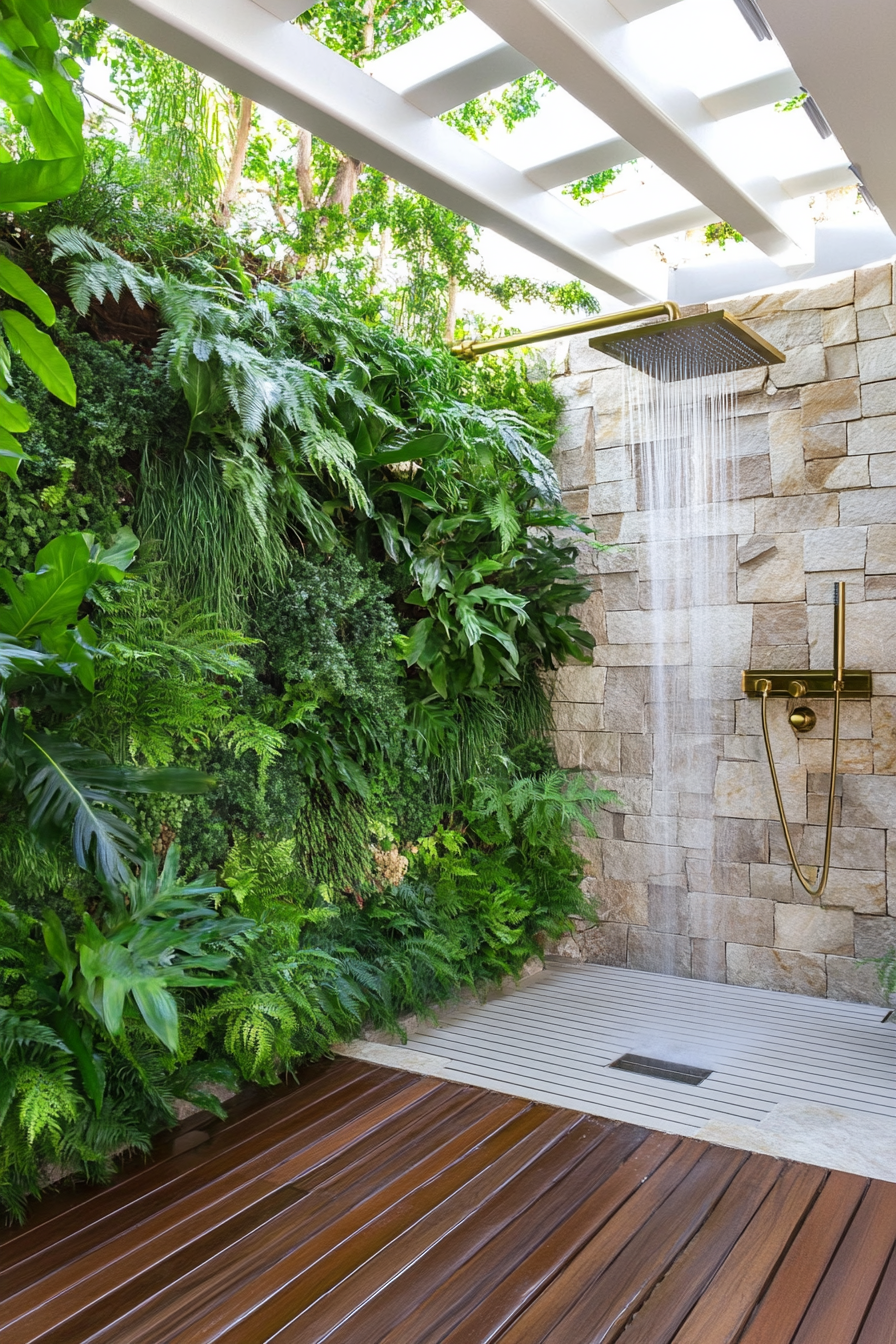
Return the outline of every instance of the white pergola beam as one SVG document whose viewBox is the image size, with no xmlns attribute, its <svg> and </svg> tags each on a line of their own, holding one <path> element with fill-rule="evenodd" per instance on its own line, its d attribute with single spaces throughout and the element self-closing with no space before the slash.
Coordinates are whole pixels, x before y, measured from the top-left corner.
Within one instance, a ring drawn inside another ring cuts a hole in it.
<svg viewBox="0 0 896 1344">
<path fill-rule="evenodd" d="M 849 160 L 859 168 L 864 183 L 891 228 L 896 230 L 896 154 L 894 150 L 894 53 L 896 49 L 896 7 L 891 0 L 762 0 L 762 9 L 800 79 L 821 108 Z"/>
<path fill-rule="evenodd" d="M 808 195 L 857 185 L 857 178 L 846 163 L 838 165 L 823 166 L 784 178 L 781 184 L 784 190 L 795 199 Z"/>
<path fill-rule="evenodd" d="M 190 0 L 188 13 L 182 0 L 94 0 L 93 11 L 339 148 L 342 152 L 368 163 L 461 215 L 495 231 L 625 303 L 635 304 L 647 297 L 665 296 L 665 269 L 645 251 L 640 254 L 626 249 L 586 213 L 567 206 L 448 126 L 425 115 L 401 97 L 293 25 L 286 25 L 265 13 L 251 0 Z"/>
<path fill-rule="evenodd" d="M 430 116 L 437 116 L 487 92 L 519 78 L 535 69 L 534 63 L 514 49 L 472 14 L 468 13 L 450 20 L 367 65 L 366 71 Z"/>
<path fill-rule="evenodd" d="M 680 0 L 613 0 L 613 6 L 627 22 L 633 21 L 677 4 Z"/>
<path fill-rule="evenodd" d="M 704 227 L 715 221 L 716 216 L 704 206 L 698 203 L 692 206 L 649 217 L 615 229 L 614 236 L 626 246 L 632 246 L 696 228 Z"/>
<path fill-rule="evenodd" d="M 636 152 L 630 144 L 617 136 L 588 147 L 533 166 L 525 170 L 527 177 L 537 185 L 547 190 L 578 181 L 591 175 L 622 164 L 636 157 Z"/>
<path fill-rule="evenodd" d="M 769 256 L 797 258 L 811 253 L 812 222 L 792 209 L 792 203 L 778 183 L 767 175 L 747 184 L 736 180 L 730 167 L 738 159 L 724 139 L 724 130 L 692 91 L 644 64 L 632 35 L 638 25 L 627 23 L 608 0 L 466 0 L 467 7 L 529 57 L 573 96 L 697 198 L 717 218 L 724 219 Z"/>
<path fill-rule="evenodd" d="M 785 102 L 798 94 L 800 89 L 799 81 L 794 71 L 788 66 L 777 71 L 771 72 L 729 87 L 723 88 L 703 96 L 700 101 L 711 117 L 720 120 L 778 102 Z"/>
<path fill-rule="evenodd" d="M 253 0 L 258 7 L 280 19 L 286 22 L 291 22 L 313 6 L 318 0 Z"/>
</svg>

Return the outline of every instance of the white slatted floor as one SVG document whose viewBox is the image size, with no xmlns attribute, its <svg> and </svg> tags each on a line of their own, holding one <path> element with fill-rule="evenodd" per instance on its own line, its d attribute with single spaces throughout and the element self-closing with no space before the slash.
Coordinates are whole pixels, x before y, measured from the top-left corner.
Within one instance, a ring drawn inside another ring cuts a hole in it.
<svg viewBox="0 0 896 1344">
<path fill-rule="evenodd" d="M 779 1101 L 802 1101 L 896 1119 L 896 1023 L 883 1024 L 884 1009 L 597 966 L 554 962 L 519 990 L 481 1005 L 459 1008 L 434 1027 L 421 1027 L 408 1042 L 407 1049 L 441 1057 L 446 1077 L 676 1133 L 693 1134 L 709 1121 L 721 1119 L 760 1122 Z M 609 1069 L 608 1064 L 628 1052 L 712 1069 L 711 1077 L 696 1087 Z"/>
</svg>

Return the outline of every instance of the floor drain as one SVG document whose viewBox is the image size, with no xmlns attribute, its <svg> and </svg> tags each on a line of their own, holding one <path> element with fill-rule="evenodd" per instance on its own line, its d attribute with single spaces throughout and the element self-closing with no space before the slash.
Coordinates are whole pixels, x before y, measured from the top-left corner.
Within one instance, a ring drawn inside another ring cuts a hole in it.
<svg viewBox="0 0 896 1344">
<path fill-rule="evenodd" d="M 625 1054 L 611 1063 L 609 1067 L 646 1076 L 684 1083 L 693 1086 L 697 1086 L 710 1076 L 712 1071 L 698 1068 L 693 1066 L 632 1054 Z"/>
</svg>

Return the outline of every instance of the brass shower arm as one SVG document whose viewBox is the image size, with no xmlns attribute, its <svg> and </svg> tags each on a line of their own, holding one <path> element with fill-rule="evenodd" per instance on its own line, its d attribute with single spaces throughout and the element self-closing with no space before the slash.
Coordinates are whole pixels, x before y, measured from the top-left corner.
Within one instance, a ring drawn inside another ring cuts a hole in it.
<svg viewBox="0 0 896 1344">
<path fill-rule="evenodd" d="M 485 341 L 467 340 L 449 344 L 449 351 L 463 360 L 474 360 L 483 354 L 505 349 L 537 344 L 567 336 L 577 335 L 665 316 L 671 321 L 679 321 L 682 315 L 677 304 L 667 301 L 628 310 L 622 312 L 591 317 L 580 321 Z"/>
</svg>

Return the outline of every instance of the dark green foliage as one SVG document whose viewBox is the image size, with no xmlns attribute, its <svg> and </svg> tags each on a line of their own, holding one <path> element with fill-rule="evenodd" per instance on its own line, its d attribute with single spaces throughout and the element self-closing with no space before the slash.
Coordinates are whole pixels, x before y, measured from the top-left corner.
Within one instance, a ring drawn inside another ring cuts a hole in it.
<svg viewBox="0 0 896 1344">
<path fill-rule="evenodd" d="M 14 1217 L 50 1162 L 92 1179 L 107 1179 L 119 1148 L 145 1148 L 180 1096 L 212 1107 L 203 1089 L 217 1080 L 268 1082 L 357 1032 L 366 1018 L 382 1024 L 519 969 L 546 934 L 559 937 L 572 914 L 589 915 L 571 835 L 587 831 L 605 795 L 555 765 L 542 672 L 570 656 L 588 660 L 591 640 L 571 611 L 584 597 L 564 535 L 575 534 L 547 455 L 557 408 L 552 392 L 511 361 L 470 369 L 357 318 L 327 281 L 279 290 L 197 261 L 193 283 L 138 268 L 75 232 L 54 235 L 76 308 L 93 324 L 101 311 L 145 318 L 137 348 L 66 328 L 65 343 L 85 393 L 76 412 L 50 404 L 35 384 L 27 386 L 36 462 L 23 470 L 34 542 L 3 580 L 16 619 L 0 614 L 0 660 L 9 702 L 4 750 L 14 767 L 0 811 L 0 962 L 6 982 L 0 996 L 0 1199 Z M 77 591 L 26 641 L 29 594 L 51 581 L 57 551 L 79 558 Z M 55 833 L 43 829 L 31 753 L 39 747 L 85 780 L 80 803 L 49 774 L 41 787 L 58 809 Z M 79 520 L 40 553 L 43 577 L 24 564 L 61 518 Z M 76 865 L 60 841 L 75 817 Z"/>
</svg>

